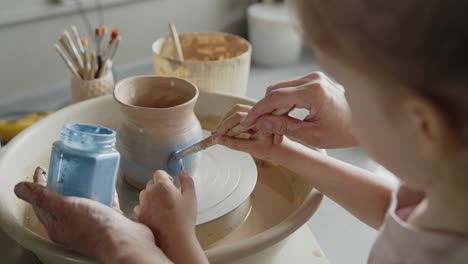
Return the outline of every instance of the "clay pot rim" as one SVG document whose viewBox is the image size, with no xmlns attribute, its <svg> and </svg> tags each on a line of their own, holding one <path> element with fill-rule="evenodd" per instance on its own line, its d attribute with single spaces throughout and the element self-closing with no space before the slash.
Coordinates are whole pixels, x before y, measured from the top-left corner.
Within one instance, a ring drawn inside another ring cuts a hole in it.
<svg viewBox="0 0 468 264">
<path fill-rule="evenodd" d="M 246 56 L 251 53 L 252 49 L 250 42 L 246 39 L 238 35 L 233 34 L 226 32 L 211 31 L 205 32 L 201 32 L 197 31 L 195 32 L 180 32 L 179 35 L 182 34 L 219 34 L 231 36 L 243 40 L 247 45 L 247 50 L 246 50 L 238 56 L 235 56 L 230 58 L 219 60 L 204 61 L 196 60 L 184 60 L 184 62 L 180 62 L 179 60 L 164 56 L 160 54 L 160 49 L 164 43 L 159 44 L 169 37 L 162 37 L 158 38 L 153 42 L 152 47 L 153 56 L 157 56 L 176 64 L 185 65 L 190 65 L 213 64 L 217 64 L 225 62 L 229 62 Z M 158 44 L 160 47 L 158 50 Z"/>
<path fill-rule="evenodd" d="M 124 107 L 128 108 L 141 110 L 158 111 L 167 111 L 185 107 L 191 104 L 195 104 L 199 96 L 200 92 L 198 87 L 192 82 L 188 80 L 176 77 L 171 77 L 151 75 L 139 75 L 135 76 L 129 77 L 119 81 L 115 86 L 114 90 L 113 95 L 114 100 Z M 196 91 L 193 97 L 181 104 L 169 107 L 163 108 L 159 108 L 139 106 L 123 102 L 123 101 L 118 98 L 116 94 L 118 90 L 125 82 L 136 79 L 142 79 L 145 78 L 149 78 L 153 79 L 156 78 L 160 79 L 173 80 L 184 82 L 190 86 Z"/>
</svg>

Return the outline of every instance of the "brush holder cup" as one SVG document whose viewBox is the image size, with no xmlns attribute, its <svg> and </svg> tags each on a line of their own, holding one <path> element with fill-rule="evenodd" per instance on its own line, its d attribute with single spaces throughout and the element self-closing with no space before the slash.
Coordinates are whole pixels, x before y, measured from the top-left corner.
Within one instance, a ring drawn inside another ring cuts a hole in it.
<svg viewBox="0 0 468 264">
<path fill-rule="evenodd" d="M 132 186 L 143 189 L 156 170 L 168 170 L 167 165 L 170 154 L 175 151 L 190 145 L 202 139 L 202 129 L 200 123 L 194 113 L 194 107 L 200 92 L 193 83 L 179 78 L 151 76 L 138 76 L 128 78 L 119 82 L 114 91 L 114 98 L 121 105 L 120 109 L 123 115 L 123 120 L 117 132 L 116 146 L 121 154 L 121 170 L 126 181 Z M 200 154 L 195 154 L 182 159 L 183 168 L 191 176 L 195 175 L 199 162 Z M 172 175 L 177 183 L 179 175 Z"/>
<path fill-rule="evenodd" d="M 72 78 L 71 83 L 71 92 L 73 104 L 79 102 L 93 98 L 106 95 L 112 95 L 115 85 L 113 76 L 112 71 L 108 70 L 103 76 L 97 79 L 88 80 L 84 80 Z"/>
</svg>

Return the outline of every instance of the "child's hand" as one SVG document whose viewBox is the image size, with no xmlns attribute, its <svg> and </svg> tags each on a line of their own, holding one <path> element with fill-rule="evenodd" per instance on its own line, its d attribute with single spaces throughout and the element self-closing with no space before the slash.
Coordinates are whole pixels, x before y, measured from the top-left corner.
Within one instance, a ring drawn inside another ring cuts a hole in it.
<svg viewBox="0 0 468 264">
<path fill-rule="evenodd" d="M 342 86 L 332 81 L 322 73 L 315 72 L 295 80 L 282 82 L 269 87 L 264 98 L 259 101 L 252 109 L 241 123 L 241 127 L 248 127 L 256 123 L 259 130 L 268 130 L 277 135 L 286 135 L 300 140 L 308 144 L 324 148 L 348 147 L 356 145 L 357 141 L 352 133 L 351 124 L 351 114 L 346 100 L 344 94 L 344 90 Z M 288 116 L 289 113 L 296 108 L 303 108 L 309 110 L 309 115 L 302 121 Z M 260 123 L 258 119 L 261 117 L 265 117 Z"/>
<path fill-rule="evenodd" d="M 194 183 L 192 179 L 182 170 L 179 176 L 181 188 L 179 189 L 174 185 L 172 177 L 164 171 L 159 170 L 154 173 L 153 178 L 148 183 L 145 189 L 140 194 L 140 204 L 134 210 L 138 221 L 148 226 L 152 231 L 156 239 L 157 244 L 170 259 L 176 263 L 206 263 L 207 259 L 197 240 L 195 233 L 195 228 L 197 213 L 197 204 Z"/>
<path fill-rule="evenodd" d="M 245 105 L 236 105 L 233 109 L 228 112 L 218 126 L 215 133 L 219 136 L 218 143 L 237 150 L 247 152 L 257 158 L 265 160 L 273 160 L 272 154 L 274 154 L 274 150 L 280 147 L 283 142 L 283 135 L 276 135 L 267 130 L 260 130 L 256 127 L 254 127 L 246 133 L 251 135 L 247 138 L 243 138 L 235 137 L 244 129 L 239 124 L 247 115 L 252 108 L 251 106 Z M 270 115 L 266 115 L 257 120 L 257 124 L 261 123 L 263 119 Z"/>
</svg>

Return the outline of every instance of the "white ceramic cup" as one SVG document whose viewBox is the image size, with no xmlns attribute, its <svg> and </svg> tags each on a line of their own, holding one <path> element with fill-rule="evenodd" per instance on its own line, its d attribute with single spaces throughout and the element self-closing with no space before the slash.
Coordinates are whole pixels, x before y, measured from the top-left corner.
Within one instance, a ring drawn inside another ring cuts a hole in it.
<svg viewBox="0 0 468 264">
<path fill-rule="evenodd" d="M 294 28 L 290 14 L 285 4 L 274 4 L 257 3 L 248 7 L 248 30 L 249 40 L 252 46 L 252 61 L 257 64 L 268 65 L 276 65 L 291 64 L 298 61 L 301 55 L 302 41 L 300 34 L 297 29 Z"/>
</svg>

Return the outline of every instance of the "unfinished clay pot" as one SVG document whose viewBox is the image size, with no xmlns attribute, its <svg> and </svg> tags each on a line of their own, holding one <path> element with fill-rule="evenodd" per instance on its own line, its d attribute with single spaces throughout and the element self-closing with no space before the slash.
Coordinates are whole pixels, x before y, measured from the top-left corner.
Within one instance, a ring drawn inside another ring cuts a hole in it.
<svg viewBox="0 0 468 264">
<path fill-rule="evenodd" d="M 121 154 L 121 170 L 127 182 L 135 187 L 143 189 L 152 176 L 155 170 L 167 170 L 167 163 L 171 153 L 196 142 L 202 139 L 202 131 L 201 126 L 193 110 L 199 94 L 197 87 L 191 82 L 179 78 L 150 76 L 138 76 L 128 78 L 119 82 L 114 91 L 114 99 L 121 104 L 120 108 L 124 118 L 117 132 L 116 146 Z M 190 175 L 195 175 L 199 160 L 199 154 L 194 154 L 183 159 L 184 170 Z M 172 172 L 173 176 L 177 182 L 178 172 Z"/>
</svg>

